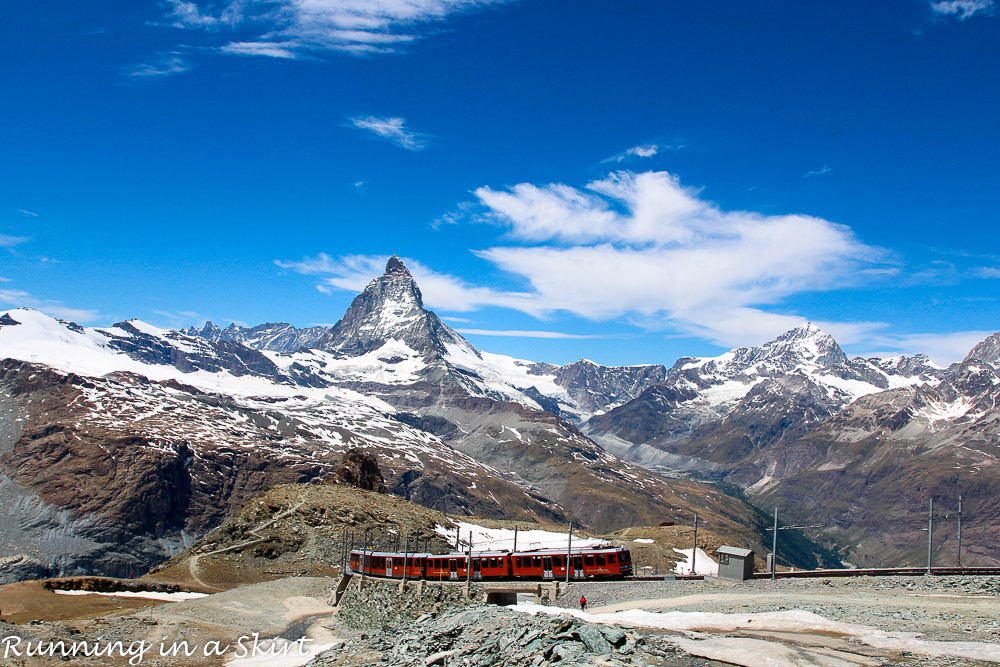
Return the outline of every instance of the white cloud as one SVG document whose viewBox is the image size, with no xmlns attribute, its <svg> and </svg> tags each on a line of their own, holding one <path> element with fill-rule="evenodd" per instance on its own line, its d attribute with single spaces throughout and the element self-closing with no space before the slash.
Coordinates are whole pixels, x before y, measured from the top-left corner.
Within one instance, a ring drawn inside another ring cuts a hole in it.
<svg viewBox="0 0 1000 667">
<path fill-rule="evenodd" d="M 935 14 L 955 16 L 960 20 L 964 20 L 977 14 L 992 15 L 996 8 L 995 0 L 941 0 L 943 1 L 931 2 L 930 8 Z"/>
<path fill-rule="evenodd" d="M 657 155 L 662 150 L 675 150 L 681 148 L 680 146 L 674 146 L 655 144 L 645 144 L 632 147 L 622 152 L 605 159 L 601 162 L 622 162 L 632 157 L 647 158 Z"/>
<path fill-rule="evenodd" d="M 16 209 L 18 212 L 26 216 L 31 217 L 37 217 L 40 215 L 37 213 L 29 210 L 21 209 Z"/>
<path fill-rule="evenodd" d="M 187 0 L 170 0 L 171 8 L 168 19 L 172 26 L 213 32 L 243 30 L 254 36 L 248 40 L 230 42 L 219 49 L 225 53 L 291 58 L 310 52 L 335 51 L 359 54 L 396 52 L 404 45 L 414 41 L 431 26 L 457 13 L 502 3 L 508 0 L 269 0 L 230 0 L 214 6 Z"/>
<path fill-rule="evenodd" d="M 944 366 L 963 359 L 975 345 L 995 333 L 991 331 L 961 331 L 945 333 L 918 333 L 894 335 L 890 334 L 873 336 L 863 343 L 879 351 L 861 355 L 884 357 L 902 354 L 910 355 L 920 353 L 927 354 L 935 363 Z"/>
<path fill-rule="evenodd" d="M 16 236 L 4 234 L 0 234 L 0 247 L 10 247 L 21 244 L 29 240 L 29 238 L 27 237 Z"/>
<path fill-rule="evenodd" d="M 839 288 L 859 280 L 856 269 L 871 266 L 881 252 L 858 241 L 848 227 L 806 215 L 766 215 L 744 211 L 725 211 L 700 197 L 699 191 L 684 187 L 676 176 L 661 172 L 620 172 L 588 185 L 585 191 L 562 185 L 518 184 L 504 193 L 481 187 L 475 194 L 514 239 L 536 245 L 508 244 L 476 252 L 501 269 L 523 278 L 531 287 L 525 310 L 536 314 L 559 310 L 598 320 L 627 316 L 643 326 L 668 327 L 695 333 L 726 346 L 764 340 L 802 322 L 805 318 L 767 313 L 760 306 L 778 304 L 794 294 Z M 849 328 L 859 331 L 871 328 L 870 324 L 856 323 Z"/>
<path fill-rule="evenodd" d="M 188 71 L 192 68 L 183 55 L 177 52 L 173 52 L 166 54 L 161 54 L 149 62 L 138 65 L 127 73 L 129 77 L 144 78 L 153 78 L 183 73 Z"/>
<path fill-rule="evenodd" d="M 832 172 L 832 168 L 827 164 L 825 164 L 819 169 L 807 172 L 804 174 L 804 178 L 808 178 L 814 176 L 825 175 Z"/>
<path fill-rule="evenodd" d="M 405 119 L 396 117 L 360 116 L 349 118 L 350 126 L 359 129 L 368 131 L 389 142 L 411 151 L 419 151 L 427 146 L 427 135 L 405 128 Z"/>
<path fill-rule="evenodd" d="M 535 330 L 495 330 L 473 329 L 455 329 L 462 334 L 504 337 L 539 338 L 542 339 L 587 339 L 602 338 L 605 336 L 595 335 L 587 335 L 573 334 L 553 331 Z"/>
<path fill-rule="evenodd" d="M 9 278 L 4 277 L 0 277 L 0 282 L 11 282 L 11 279 Z"/>
<path fill-rule="evenodd" d="M 101 316 L 97 311 L 88 309 L 77 309 L 68 307 L 57 301 L 51 300 L 41 300 L 22 290 L 14 289 L 0 289 L 0 303 L 15 307 L 28 307 L 61 319 L 82 323 L 92 322 Z"/>
<path fill-rule="evenodd" d="M 289 59 L 294 59 L 297 57 L 293 49 L 295 44 L 287 42 L 248 41 L 250 42 L 232 42 L 218 49 L 223 53 L 239 55 L 260 56 Z"/>
</svg>

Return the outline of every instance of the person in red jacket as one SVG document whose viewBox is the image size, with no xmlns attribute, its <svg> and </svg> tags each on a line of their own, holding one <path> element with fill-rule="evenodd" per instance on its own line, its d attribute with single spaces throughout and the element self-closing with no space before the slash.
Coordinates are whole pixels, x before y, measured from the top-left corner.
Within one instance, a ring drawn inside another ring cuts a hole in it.
<svg viewBox="0 0 1000 667">
<path fill-rule="evenodd" d="M 580 601 L 580 606 L 582 611 L 586 611 L 586 607 L 587 601 L 585 596 L 581 596 Z"/>
</svg>

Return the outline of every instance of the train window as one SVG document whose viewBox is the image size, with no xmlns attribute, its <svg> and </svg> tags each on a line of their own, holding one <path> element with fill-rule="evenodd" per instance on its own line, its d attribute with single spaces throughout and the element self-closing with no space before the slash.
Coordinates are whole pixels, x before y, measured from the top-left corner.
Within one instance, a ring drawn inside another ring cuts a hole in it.
<svg viewBox="0 0 1000 667">
<path fill-rule="evenodd" d="M 540 556 L 537 556 L 533 557 L 533 566 L 536 567 L 541 567 L 542 565 L 542 560 Z"/>
<path fill-rule="evenodd" d="M 597 554 L 595 555 L 596 565 L 599 566 L 603 566 L 606 564 L 605 561 L 605 556 L 602 554 Z"/>
<path fill-rule="evenodd" d="M 522 562 L 521 557 L 515 557 L 515 564 L 518 568 L 522 567 Z"/>
<path fill-rule="evenodd" d="M 554 557 L 553 558 L 553 566 L 556 567 L 563 567 L 563 557 L 561 556 L 556 556 Z"/>
<path fill-rule="evenodd" d="M 594 564 L 594 557 L 592 554 L 588 554 L 584 556 L 585 565 L 589 566 L 593 566 Z"/>
<path fill-rule="evenodd" d="M 492 568 L 496 568 L 497 566 L 497 560 L 494 556 L 489 559 L 489 567 Z"/>
<path fill-rule="evenodd" d="M 616 555 L 612 553 L 607 555 L 607 562 L 610 564 L 615 564 L 616 562 Z"/>
</svg>

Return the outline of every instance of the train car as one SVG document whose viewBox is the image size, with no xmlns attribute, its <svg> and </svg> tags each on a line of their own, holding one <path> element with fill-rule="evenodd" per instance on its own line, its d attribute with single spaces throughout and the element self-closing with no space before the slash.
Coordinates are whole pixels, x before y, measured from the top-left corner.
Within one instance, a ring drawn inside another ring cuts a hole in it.
<svg viewBox="0 0 1000 667">
<path fill-rule="evenodd" d="M 621 547 L 573 550 L 570 559 L 570 579 L 603 578 L 619 578 L 632 575 L 632 564 L 629 550 Z M 513 577 L 527 579 L 565 579 L 567 572 L 567 555 L 565 550 L 546 549 L 528 552 L 515 552 L 510 555 Z"/>
<path fill-rule="evenodd" d="M 401 578 L 405 575 L 407 579 L 421 579 L 445 581 L 521 579 L 549 580 L 566 578 L 567 556 L 565 550 L 553 549 L 525 552 L 487 551 L 468 553 L 431 554 L 426 552 L 405 554 L 394 552 L 352 550 L 350 556 L 350 570 L 355 573 L 388 578 Z M 591 578 L 621 578 L 633 575 L 630 550 L 620 547 L 574 549 L 569 559 L 571 581 Z"/>
<path fill-rule="evenodd" d="M 353 550 L 350 555 L 350 568 L 352 572 L 375 576 L 393 578 L 403 578 L 405 561 L 405 576 L 409 579 L 419 579 L 424 577 L 424 571 L 426 560 L 430 553 L 411 553 L 385 552 L 361 550 Z"/>
<path fill-rule="evenodd" d="M 511 574 L 509 552 L 503 551 L 491 551 L 489 552 L 473 552 L 471 558 L 468 553 L 455 553 L 439 555 L 429 555 L 426 560 L 426 579 L 431 580 L 465 580 L 470 578 L 469 567 L 471 561 L 471 579 L 474 581 L 502 579 L 509 578 Z"/>
<path fill-rule="evenodd" d="M 428 580 L 450 580 L 454 581 L 465 580 L 468 575 L 468 555 L 461 553 L 449 553 L 451 554 L 430 555 L 426 560 L 425 575 Z"/>
</svg>

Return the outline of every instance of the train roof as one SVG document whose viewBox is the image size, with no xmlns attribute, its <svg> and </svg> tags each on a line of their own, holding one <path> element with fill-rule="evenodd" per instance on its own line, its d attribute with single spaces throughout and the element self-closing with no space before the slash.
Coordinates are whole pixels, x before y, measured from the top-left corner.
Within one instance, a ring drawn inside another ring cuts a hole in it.
<svg viewBox="0 0 1000 667">
<path fill-rule="evenodd" d="M 566 555 L 566 549 L 559 549 L 548 548 L 533 550 L 520 550 L 513 552 L 506 550 L 476 551 L 472 552 L 473 557 L 499 557 L 508 555 L 521 556 L 535 556 Z M 616 545 L 610 545 L 599 547 L 590 547 L 572 548 L 572 554 L 577 555 L 597 553 L 618 552 L 628 551 L 627 547 Z M 406 552 L 407 556 L 411 558 L 419 557 L 432 558 L 469 558 L 468 551 L 454 552 L 443 554 L 435 554 L 427 552 Z M 372 556 L 389 557 L 402 557 L 403 552 L 372 551 L 365 549 L 352 549 L 351 554 L 367 554 Z"/>
<path fill-rule="evenodd" d="M 626 547 L 615 545 L 609 545 L 600 547 L 592 547 L 572 548 L 571 553 L 575 555 L 595 553 L 629 551 Z M 535 555 L 565 555 L 568 549 L 550 548 L 545 549 L 531 550 L 519 550 L 512 554 L 516 556 Z"/>
<path fill-rule="evenodd" d="M 405 552 L 393 552 L 373 551 L 362 549 L 355 549 L 350 552 L 354 554 L 387 557 L 395 558 L 396 557 L 402 557 Z M 433 556 L 428 552 L 406 552 L 405 554 L 408 558 L 427 557 Z"/>
</svg>

